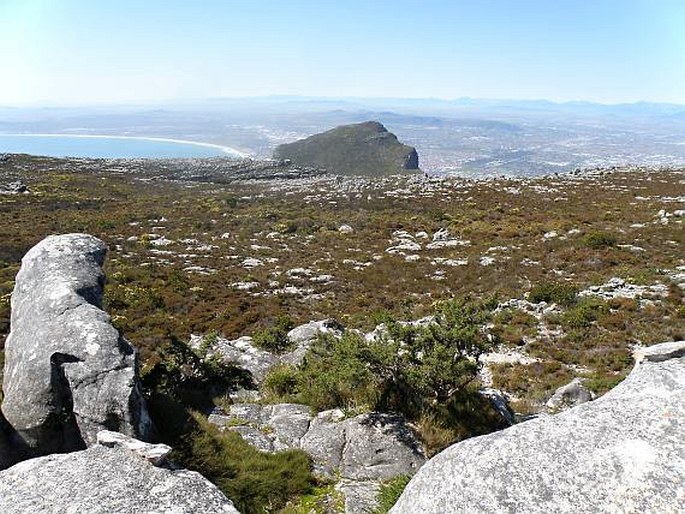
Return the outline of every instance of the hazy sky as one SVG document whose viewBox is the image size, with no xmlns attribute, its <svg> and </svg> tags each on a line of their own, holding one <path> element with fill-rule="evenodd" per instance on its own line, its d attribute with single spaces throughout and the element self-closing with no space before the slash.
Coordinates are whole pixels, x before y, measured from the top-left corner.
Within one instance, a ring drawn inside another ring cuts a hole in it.
<svg viewBox="0 0 685 514">
<path fill-rule="evenodd" d="M 641 100 L 685 103 L 685 0 L 192 0 L 0 0 L 0 105 L 35 103 L 67 103 L 74 104 L 282 94 L 314 96 L 540 98 L 562 101 L 585 100 L 612 103 Z"/>
</svg>

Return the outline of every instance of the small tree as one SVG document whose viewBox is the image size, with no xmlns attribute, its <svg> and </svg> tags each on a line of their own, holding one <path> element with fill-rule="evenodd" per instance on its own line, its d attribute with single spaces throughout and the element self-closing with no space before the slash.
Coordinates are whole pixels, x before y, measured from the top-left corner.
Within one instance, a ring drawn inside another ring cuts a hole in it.
<svg viewBox="0 0 685 514">
<path fill-rule="evenodd" d="M 378 408 L 382 410 L 398 410 L 410 415 L 416 415 L 425 409 L 426 403 L 444 405 L 458 392 L 462 390 L 476 378 L 480 367 L 479 356 L 493 346 L 492 336 L 486 333 L 484 328 L 491 318 L 497 303 L 492 300 L 478 301 L 467 297 L 443 302 L 436 305 L 433 320 L 423 326 L 400 323 L 390 319 L 386 321 L 383 335 L 367 345 L 362 355 L 379 381 L 381 389 Z"/>
</svg>

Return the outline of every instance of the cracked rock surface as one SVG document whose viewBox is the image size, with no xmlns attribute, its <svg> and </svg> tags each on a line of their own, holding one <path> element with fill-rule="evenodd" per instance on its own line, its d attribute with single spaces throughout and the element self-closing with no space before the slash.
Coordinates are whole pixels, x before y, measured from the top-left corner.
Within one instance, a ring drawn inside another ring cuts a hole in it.
<svg viewBox="0 0 685 514">
<path fill-rule="evenodd" d="M 11 302 L 11 332 L 6 343 L 2 412 L 11 427 L 14 446 L 23 448 L 21 457 L 81 449 L 95 444 L 97 432 L 106 428 L 143 439 L 150 437 L 151 424 L 139 383 L 137 352 L 112 325 L 109 316 L 101 308 L 105 277 L 102 268 L 106 252 L 106 245 L 95 237 L 83 234 L 48 236 L 28 252 L 22 260 Z"/>
<path fill-rule="evenodd" d="M 647 513 L 682 512 L 685 502 L 685 341 L 661 344 L 638 350 L 635 367 L 626 379 L 603 397 L 552 416 L 545 416 L 519 424 L 502 431 L 457 443 L 430 460 L 410 482 L 391 513 L 399 514 L 483 512 L 492 513 L 591 513 L 600 512 Z"/>
</svg>

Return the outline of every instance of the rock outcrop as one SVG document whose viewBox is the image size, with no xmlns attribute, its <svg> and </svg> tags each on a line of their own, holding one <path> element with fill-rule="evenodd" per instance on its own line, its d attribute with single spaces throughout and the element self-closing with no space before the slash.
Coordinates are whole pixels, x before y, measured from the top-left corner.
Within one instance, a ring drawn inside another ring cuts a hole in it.
<svg viewBox="0 0 685 514">
<path fill-rule="evenodd" d="M 239 514 L 231 502 L 213 485 L 198 473 L 164 466 L 164 455 L 170 448 L 163 445 L 151 445 L 111 432 L 100 432 L 97 438 L 102 442 L 85 450 L 66 454 L 55 454 L 25 461 L 0 472 L 0 511 L 4 514 L 48 513 L 131 514 L 193 514 L 197 513 L 220 514 Z"/>
<path fill-rule="evenodd" d="M 637 364 L 629 376 L 613 390 L 597 400 L 583 404 L 554 416 L 544 416 L 495 433 L 460 442 L 430 460 L 411 481 L 391 512 L 395 514 L 501 512 L 550 513 L 591 513 L 600 512 L 647 513 L 682 512 L 685 503 L 685 341 L 650 346 L 636 355 Z"/>
<path fill-rule="evenodd" d="M 11 332 L 6 342 L 2 411 L 13 431 L 13 446 L 24 450 L 22 457 L 82 449 L 95 443 L 97 431 L 106 429 L 145 439 L 150 435 L 151 425 L 138 377 L 138 353 L 112 325 L 109 317 L 101 308 L 105 277 L 102 268 L 107 248 L 103 242 L 92 236 L 80 233 L 48 237 L 35 246 L 24 256 L 11 300 Z"/>
<path fill-rule="evenodd" d="M 294 328 L 286 335 L 294 347 L 291 351 L 281 354 L 272 353 L 255 347 L 251 336 L 243 336 L 234 340 L 229 340 L 219 336 L 209 344 L 207 348 L 202 349 L 206 341 L 204 336 L 192 335 L 189 344 L 192 349 L 205 351 L 208 356 L 217 356 L 225 362 L 234 364 L 250 372 L 256 385 L 261 383 L 271 368 L 279 364 L 299 365 L 307 352 L 320 335 L 330 335 L 336 337 L 340 337 L 344 329 L 338 322 L 332 319 L 327 319 L 318 321 L 312 321 Z"/>
<path fill-rule="evenodd" d="M 377 413 L 370 413 L 348 418 L 339 409 L 321 412 L 313 416 L 308 406 L 296 404 L 261 405 L 257 404 L 233 404 L 227 414 L 215 413 L 209 416 L 209 421 L 225 430 L 236 431 L 248 442 L 259 450 L 271 452 L 293 448 L 302 449 L 312 457 L 316 474 L 326 479 L 338 479 L 338 489 L 344 494 L 346 514 L 359 514 L 369 512 L 374 508 L 378 489 L 382 481 L 401 475 L 413 475 L 426 461 L 420 444 L 405 419 L 400 416 Z"/>
<path fill-rule="evenodd" d="M 380 123 L 375 120 L 362 123 L 341 126 L 320 134 L 314 135 L 302 140 L 278 146 L 274 153 L 274 158 L 289 161 L 299 165 L 323 168 L 330 172 L 343 175 L 380 176 L 405 172 L 409 170 L 417 170 L 419 166 L 418 155 L 415 148 L 400 143 L 395 135 L 391 133 Z"/>
</svg>

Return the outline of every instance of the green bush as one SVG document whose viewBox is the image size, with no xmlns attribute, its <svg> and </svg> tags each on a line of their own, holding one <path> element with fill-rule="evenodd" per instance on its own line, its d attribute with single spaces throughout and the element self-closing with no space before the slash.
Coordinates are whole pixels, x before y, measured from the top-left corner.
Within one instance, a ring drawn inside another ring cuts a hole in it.
<svg viewBox="0 0 685 514">
<path fill-rule="evenodd" d="M 570 283 L 550 281 L 533 286 L 529 294 L 528 298 L 530 302 L 535 303 L 545 302 L 550 303 L 555 303 L 560 305 L 567 306 L 574 304 L 577 298 L 578 288 Z"/>
<path fill-rule="evenodd" d="M 610 247 L 615 246 L 617 242 L 617 238 L 612 234 L 604 232 L 592 232 L 585 235 L 582 239 L 582 243 L 589 248 L 598 249 L 605 247 Z"/>
<path fill-rule="evenodd" d="M 319 410 L 338 408 L 357 410 L 361 407 L 387 412 L 399 412 L 413 419 L 417 419 L 426 412 L 437 407 L 447 408 L 457 393 L 465 390 L 476 379 L 479 368 L 478 356 L 492 347 L 493 341 L 482 329 L 488 322 L 496 305 L 494 300 L 478 301 L 467 298 L 436 303 L 432 322 L 421 326 L 401 323 L 386 316 L 385 328 L 374 341 L 367 341 L 357 333 L 347 332 L 339 339 L 332 337 L 322 337 L 311 347 L 299 369 L 277 368 L 268 376 L 263 387 L 266 393 L 284 400 L 305 403 Z"/>
<path fill-rule="evenodd" d="M 597 320 L 600 315 L 608 311 L 606 303 L 598 299 L 590 297 L 584 297 L 578 301 L 578 303 L 562 314 L 561 319 L 562 324 L 573 329 L 580 329 L 590 327 L 593 322 Z"/>
<path fill-rule="evenodd" d="M 277 399 L 287 401 L 297 392 L 298 380 L 298 373 L 297 369 L 289 365 L 278 365 L 271 369 L 264 380 L 262 386 L 268 397 L 279 398 Z"/>
<path fill-rule="evenodd" d="M 378 506 L 374 509 L 373 514 L 387 514 L 397 501 L 412 477 L 405 475 L 399 475 L 383 483 L 381 486 L 377 496 Z"/>
<path fill-rule="evenodd" d="M 276 353 L 282 353 L 292 349 L 292 344 L 287 335 L 290 330 L 294 327 L 294 322 L 289 316 L 281 315 L 277 319 L 274 325 L 257 332 L 253 334 L 253 343 L 258 347 L 264 350 Z"/>
</svg>

